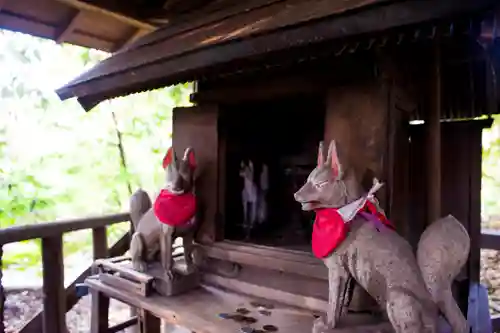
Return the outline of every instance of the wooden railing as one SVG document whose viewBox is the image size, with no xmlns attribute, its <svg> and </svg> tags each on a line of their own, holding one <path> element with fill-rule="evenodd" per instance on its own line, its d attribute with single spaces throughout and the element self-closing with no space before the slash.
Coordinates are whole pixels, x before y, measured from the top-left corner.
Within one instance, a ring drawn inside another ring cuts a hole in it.
<svg viewBox="0 0 500 333">
<path fill-rule="evenodd" d="M 19 226 L 0 229 L 0 265 L 3 252 L 3 245 L 33 239 L 41 239 L 42 247 L 43 281 L 43 309 L 31 320 L 21 328 L 20 333 L 36 332 L 53 333 L 67 333 L 65 315 L 77 302 L 79 298 L 76 291 L 76 286 L 92 273 L 90 266 L 65 289 L 64 284 L 63 237 L 65 233 L 92 228 L 93 240 L 93 255 L 94 259 L 123 255 L 128 249 L 129 243 L 129 233 L 126 234 L 109 249 L 107 245 L 106 226 L 131 220 L 128 213 L 123 213 L 108 216 L 43 223 L 33 225 Z M 3 319 L 4 305 L 5 298 L 2 285 L 0 280 L 0 312 L 2 316 L 0 320 L 0 333 L 5 331 Z M 0 269 L 0 279 L 2 275 Z"/>
<path fill-rule="evenodd" d="M 481 238 L 481 249 L 488 249 L 500 251 L 500 230 L 491 230 L 487 229 L 482 231 Z M 494 332 L 500 332 L 500 315 L 494 315 L 491 319 L 492 328 Z"/>
</svg>

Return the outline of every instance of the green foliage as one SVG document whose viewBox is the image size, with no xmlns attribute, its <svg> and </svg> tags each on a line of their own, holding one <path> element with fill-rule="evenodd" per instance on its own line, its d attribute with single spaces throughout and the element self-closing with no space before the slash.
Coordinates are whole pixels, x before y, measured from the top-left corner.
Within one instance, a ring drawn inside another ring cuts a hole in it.
<svg viewBox="0 0 500 333">
<path fill-rule="evenodd" d="M 493 126 L 489 129 L 483 131 L 483 153 L 482 176 L 482 191 L 481 195 L 483 218 L 488 219 L 493 216 L 497 216 L 500 221 L 500 200 L 498 199 L 500 194 L 500 169 L 499 165 L 500 157 L 500 116 L 494 116 L 494 121 Z"/>
<path fill-rule="evenodd" d="M 110 55 L 103 52 L 70 45 L 58 45 L 51 41 L 8 31 L 0 31 L 0 152 L 0 228 L 24 224 L 93 215 L 100 215 L 128 210 L 129 183 L 132 191 L 140 187 L 152 194 L 158 190 L 163 178 L 161 163 L 162 157 L 171 143 L 171 123 L 173 106 L 189 105 L 189 94 L 192 90 L 192 84 L 184 84 L 137 94 L 104 102 L 91 112 L 85 113 L 75 100 L 61 102 L 54 92 L 57 88 Z M 3 260 L 6 265 L 33 265 L 40 261 L 40 253 L 36 242 L 24 242 L 7 249 Z M 76 235 L 65 235 L 65 254 L 69 255 L 75 251 L 90 250 L 91 232 L 83 232 Z M 128 227 L 126 223 L 110 227 L 108 231 L 111 242 L 118 239 Z M 121 157 L 119 149 L 119 136 L 125 153 L 125 162 Z"/>
</svg>

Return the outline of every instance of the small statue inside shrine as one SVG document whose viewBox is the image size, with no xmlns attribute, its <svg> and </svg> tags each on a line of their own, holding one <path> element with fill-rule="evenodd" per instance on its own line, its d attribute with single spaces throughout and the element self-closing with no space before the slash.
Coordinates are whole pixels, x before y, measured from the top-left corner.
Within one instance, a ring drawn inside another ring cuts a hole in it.
<svg viewBox="0 0 500 333">
<path fill-rule="evenodd" d="M 267 220 L 267 194 L 269 187 L 269 173 L 267 164 L 262 164 L 262 168 L 260 176 L 260 181 L 258 190 L 257 205 L 257 222 L 260 224 Z"/>
<path fill-rule="evenodd" d="M 468 325 L 452 294 L 451 287 L 452 282 L 466 262 L 469 254 L 470 239 L 465 227 L 451 215 L 442 218 L 429 225 L 420 238 L 416 259 L 409 243 L 398 235 L 380 207 L 374 194 L 382 185 L 376 178 L 368 193 L 364 192 L 353 171 L 340 163 L 334 140 L 329 146 L 327 158 L 323 158 L 323 147 L 320 143 L 316 168 L 310 174 L 307 181 L 294 195 L 304 211 L 314 211 L 316 215 L 313 228 L 312 249 L 315 256 L 322 259 L 329 271 L 329 304 L 326 310 L 326 318 L 320 317 L 314 323 L 313 332 L 360 332 L 359 328 L 340 327 L 348 284 L 351 278 L 368 292 L 386 312 L 393 332 L 408 333 L 439 332 L 440 313 L 454 333 L 468 333 Z M 367 327 L 363 332 L 373 331 Z"/>
<path fill-rule="evenodd" d="M 246 238 L 248 239 L 257 219 L 257 211 L 258 191 L 257 186 L 254 180 L 254 166 L 251 160 L 246 165 L 242 160 L 240 168 L 240 175 L 243 179 L 244 183 L 241 195 L 242 195 L 243 217 L 243 223 L 246 233 Z"/>
</svg>

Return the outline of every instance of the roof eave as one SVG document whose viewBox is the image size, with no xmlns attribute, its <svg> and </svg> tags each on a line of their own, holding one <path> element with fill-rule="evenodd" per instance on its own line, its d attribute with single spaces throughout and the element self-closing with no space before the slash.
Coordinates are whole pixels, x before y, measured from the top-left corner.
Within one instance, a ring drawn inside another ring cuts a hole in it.
<svg viewBox="0 0 500 333">
<path fill-rule="evenodd" d="M 365 10 L 354 14 L 320 20 L 304 25 L 290 27 L 267 33 L 263 35 L 218 45 L 206 49 L 196 50 L 180 56 L 163 60 L 136 68 L 86 80 L 90 73 L 97 69 L 96 67 L 81 75 L 76 79 L 56 91 L 61 99 L 76 97 L 88 106 L 81 105 L 86 109 L 106 99 L 195 79 L 208 70 L 212 71 L 216 67 L 226 64 L 293 48 L 299 48 L 331 40 L 387 30 L 393 28 L 421 23 L 438 19 L 486 9 L 491 6 L 495 5 L 496 1 L 488 0 L 464 0 L 458 3 L 452 0 L 433 2 L 418 0 L 407 0 Z M 106 62 L 119 61 L 120 53 L 105 60 Z M 392 19 L 379 19 L 385 18 L 390 14 Z M 318 31 L 322 31 L 322 35 L 318 35 Z M 432 5 L 432 12 L 428 9 Z"/>
</svg>

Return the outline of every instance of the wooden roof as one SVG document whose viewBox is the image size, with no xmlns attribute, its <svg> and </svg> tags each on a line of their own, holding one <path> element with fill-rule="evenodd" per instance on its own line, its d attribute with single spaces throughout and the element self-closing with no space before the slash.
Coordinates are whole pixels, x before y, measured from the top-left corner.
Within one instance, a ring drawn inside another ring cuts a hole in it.
<svg viewBox="0 0 500 333">
<path fill-rule="evenodd" d="M 222 72 L 229 67 L 245 66 L 243 62 L 252 59 L 260 59 L 264 56 L 293 48 L 299 48 L 335 39 L 385 30 L 396 27 L 487 9 L 495 4 L 496 0 L 463 0 L 459 2 L 452 0 L 402 0 L 398 1 L 378 0 L 251 0 L 244 2 L 234 2 L 233 6 L 208 5 L 202 10 L 191 13 L 172 23 L 134 42 L 57 91 L 62 99 L 77 97 L 84 108 L 89 109 L 105 99 L 176 83 L 199 79 L 201 75 Z"/>
<path fill-rule="evenodd" d="M 24 33 L 54 40 L 58 42 L 64 42 L 97 49 L 109 52 L 113 52 L 141 36 L 155 30 L 158 24 L 147 20 L 112 11 L 88 2 L 77 0 L 2 0 L 0 4 L 0 28 Z"/>
</svg>

